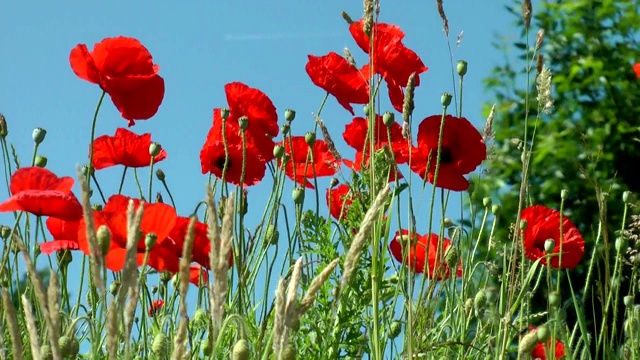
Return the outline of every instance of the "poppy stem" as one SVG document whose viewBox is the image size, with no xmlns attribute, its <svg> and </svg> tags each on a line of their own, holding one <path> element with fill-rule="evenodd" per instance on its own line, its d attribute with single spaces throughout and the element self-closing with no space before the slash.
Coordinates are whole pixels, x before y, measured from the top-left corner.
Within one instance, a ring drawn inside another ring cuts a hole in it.
<svg viewBox="0 0 640 360">
<path fill-rule="evenodd" d="M 100 97 L 94 113 L 94 118 L 93 116 L 91 131 L 90 147 L 89 156 L 89 169 L 93 168 L 94 143 L 95 137 L 95 130 L 98 116 L 101 105 L 106 94 L 106 91 L 103 91 Z M 92 171 L 88 171 L 85 175 L 85 179 L 87 183 L 88 188 L 90 191 L 90 186 L 89 175 Z"/>
</svg>

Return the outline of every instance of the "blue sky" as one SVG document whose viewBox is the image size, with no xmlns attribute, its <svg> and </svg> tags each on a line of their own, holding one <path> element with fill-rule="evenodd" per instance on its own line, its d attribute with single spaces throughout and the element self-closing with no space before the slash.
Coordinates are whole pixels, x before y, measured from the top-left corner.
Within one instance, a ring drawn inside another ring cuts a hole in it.
<svg viewBox="0 0 640 360">
<path fill-rule="evenodd" d="M 361 66 L 367 58 L 356 46 L 341 15 L 343 9 L 355 20 L 362 15 L 362 1 L 329 1 L 315 2 L 306 0 L 238 1 L 118 1 L 104 2 L 43 2 L 35 6 L 17 0 L 3 4 L 3 18 L 0 22 L 0 111 L 8 118 L 9 140 L 16 148 L 23 166 L 30 162 L 33 144 L 31 134 L 35 127 L 44 127 L 48 133 L 39 153 L 48 157 L 48 168 L 60 176 L 75 176 L 75 166 L 86 164 L 92 116 L 100 94 L 98 86 L 77 78 L 69 66 L 69 52 L 77 43 L 86 43 L 90 49 L 103 38 L 123 35 L 137 38 L 149 49 L 165 80 L 166 90 L 164 100 L 156 116 L 150 120 L 137 122 L 130 130 L 140 134 L 150 132 L 168 153 L 168 158 L 159 164 L 166 174 L 180 215 L 188 215 L 203 197 L 207 176 L 200 173 L 199 152 L 212 120 L 212 108 L 226 106 L 224 83 L 239 81 L 263 91 L 272 99 L 282 120 L 285 108 L 293 108 L 298 112 L 291 131 L 300 136 L 314 127 L 312 112 L 316 112 L 325 92 L 314 86 L 304 70 L 308 54 L 321 55 L 348 47 Z M 493 67 L 504 60 L 504 54 L 492 47 L 498 33 L 514 41 L 520 35 L 513 25 L 514 18 L 503 9 L 509 1 L 489 1 L 458 0 L 444 2 L 450 28 L 449 40 L 454 52 L 453 61 L 468 60 L 469 70 L 465 79 L 464 115 L 480 130 L 484 124 L 483 103 L 493 101 L 481 83 Z M 415 126 L 422 118 L 441 112 L 440 94 L 453 89 L 451 60 L 435 1 L 382 1 L 381 21 L 399 25 L 406 33 L 405 44 L 419 54 L 429 71 L 421 75 L 421 86 L 416 90 L 414 118 Z M 352 117 L 331 96 L 321 115 L 344 158 L 354 155 L 340 136 Z M 100 113 L 95 136 L 113 134 L 117 128 L 128 125 L 107 98 Z M 116 193 L 122 168 L 111 168 L 96 173 L 106 194 Z M 250 206 L 260 213 L 271 184 L 249 187 Z M 130 171 L 125 194 L 136 196 Z M 384 90 L 382 111 L 392 110 Z M 11 216 L 2 213 L 0 223 L 11 224 Z M 454 218 L 459 211 L 454 204 L 449 215 Z M 456 47 L 456 37 L 464 31 L 460 46 Z M 428 204 L 423 204 L 417 217 L 423 216 Z M 143 168 L 138 174 L 146 179 L 149 171 Z M 307 195 L 307 206 L 312 206 L 313 196 Z M 4 201 L 8 191 L 1 190 L 0 199 Z M 427 225 L 418 225 L 418 230 L 425 233 Z M 361 106 L 355 106 L 357 116 L 362 114 Z M 161 189 L 157 182 L 154 192 Z"/>
</svg>

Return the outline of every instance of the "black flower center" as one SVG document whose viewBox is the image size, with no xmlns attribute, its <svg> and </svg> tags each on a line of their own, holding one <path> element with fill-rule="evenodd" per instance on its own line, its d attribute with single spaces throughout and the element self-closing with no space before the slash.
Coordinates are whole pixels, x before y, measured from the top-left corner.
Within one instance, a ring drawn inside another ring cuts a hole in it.
<svg viewBox="0 0 640 360">
<path fill-rule="evenodd" d="M 448 164 L 452 163 L 453 159 L 451 150 L 447 147 L 442 147 L 440 157 L 441 163 Z"/>
<path fill-rule="evenodd" d="M 222 156 L 218 156 L 213 163 L 216 167 L 222 170 L 223 169 L 225 164 L 226 158 L 224 155 L 220 155 Z M 231 168 L 231 159 L 229 158 L 227 162 L 227 169 Z"/>
</svg>

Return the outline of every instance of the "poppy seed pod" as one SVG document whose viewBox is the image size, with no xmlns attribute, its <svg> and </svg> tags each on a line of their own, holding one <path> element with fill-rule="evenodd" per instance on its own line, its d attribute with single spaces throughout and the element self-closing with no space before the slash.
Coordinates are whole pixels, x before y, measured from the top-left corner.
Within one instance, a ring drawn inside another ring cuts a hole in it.
<svg viewBox="0 0 640 360">
<path fill-rule="evenodd" d="M 246 116 L 241 116 L 238 120 L 238 124 L 241 130 L 246 130 L 248 127 L 249 118 Z"/>
<path fill-rule="evenodd" d="M 395 116 L 393 112 L 388 111 L 383 114 L 383 122 L 389 129 L 395 122 Z"/>
<path fill-rule="evenodd" d="M 287 135 L 289 133 L 290 129 L 290 124 L 288 123 L 283 123 L 281 127 L 281 131 L 283 135 Z"/>
<path fill-rule="evenodd" d="M 0 237 L 1 237 L 5 240 L 7 240 L 9 237 L 11 233 L 11 228 L 7 226 L 3 225 L 4 226 L 0 227 Z"/>
<path fill-rule="evenodd" d="M 452 95 L 450 93 L 446 92 L 441 95 L 441 103 L 444 107 L 448 107 L 451 103 L 452 99 Z"/>
<path fill-rule="evenodd" d="M 71 252 L 68 250 L 58 250 L 56 253 L 57 262 L 59 267 L 62 268 L 66 267 L 73 259 Z M 40 247 L 37 248 L 40 249 Z"/>
<path fill-rule="evenodd" d="M 552 239 L 547 239 L 544 243 L 544 248 L 547 253 L 552 253 L 555 247 L 555 241 Z"/>
<path fill-rule="evenodd" d="M 230 109 L 228 108 L 221 108 L 220 111 L 221 116 L 223 120 L 229 119 L 228 118 L 230 114 Z"/>
<path fill-rule="evenodd" d="M 297 187 L 293 190 L 292 197 L 293 199 L 295 204 L 298 205 L 299 205 L 303 204 L 305 195 L 305 191 L 304 188 L 298 187 Z"/>
<path fill-rule="evenodd" d="M 466 75 L 467 71 L 468 65 L 467 61 L 461 60 L 460 59 L 457 63 L 456 69 L 459 76 L 463 76 Z"/>
<path fill-rule="evenodd" d="M 305 141 L 311 148 L 315 144 L 316 138 L 316 134 L 313 132 L 307 132 L 305 135 Z"/>
<path fill-rule="evenodd" d="M 561 296 L 559 292 L 555 291 L 549 293 L 548 299 L 549 297 L 549 303 L 552 307 L 557 308 L 561 303 Z"/>
<path fill-rule="evenodd" d="M 148 251 L 152 249 L 155 244 L 157 239 L 157 235 L 154 233 L 147 233 L 145 239 L 145 245 L 146 251 Z"/>
<path fill-rule="evenodd" d="M 367 118 L 370 114 L 370 109 L 371 111 L 369 104 L 365 104 L 363 107 L 363 112 Z"/>
<path fill-rule="evenodd" d="M 47 157 L 39 155 L 37 155 L 34 162 L 34 165 L 41 168 L 45 168 L 47 164 L 48 160 Z"/>
<path fill-rule="evenodd" d="M 149 147 L 149 154 L 153 157 L 158 156 L 162 150 L 162 146 L 158 143 L 154 142 L 152 142 Z"/>
<path fill-rule="evenodd" d="M 46 136 L 47 131 L 45 129 L 41 128 L 38 127 L 33 130 L 32 137 L 33 141 L 37 144 L 39 144 L 43 142 Z"/>
<path fill-rule="evenodd" d="M 291 109 L 286 109 L 284 113 L 285 119 L 286 121 L 291 122 L 295 119 L 296 114 L 295 110 Z"/>
<path fill-rule="evenodd" d="M 569 193 L 567 189 L 562 189 L 561 192 L 561 198 L 562 200 L 566 200 L 568 197 L 568 195 Z"/>
<path fill-rule="evenodd" d="M 285 150 L 284 147 L 280 145 L 276 145 L 273 150 L 273 154 L 276 159 L 280 159 L 285 154 Z"/>
</svg>

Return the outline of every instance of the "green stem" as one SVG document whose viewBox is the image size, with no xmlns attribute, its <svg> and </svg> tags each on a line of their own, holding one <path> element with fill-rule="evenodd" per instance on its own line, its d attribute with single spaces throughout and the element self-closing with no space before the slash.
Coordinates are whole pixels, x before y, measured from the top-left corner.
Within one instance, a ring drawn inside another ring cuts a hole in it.
<svg viewBox="0 0 640 360">
<path fill-rule="evenodd" d="M 91 172 L 90 168 L 93 168 L 94 142 L 95 136 L 95 132 L 97 121 L 98 116 L 101 105 L 106 94 L 106 91 L 103 91 L 100 97 L 94 113 L 94 116 L 92 121 L 91 134 L 90 142 L 89 163 L 89 171 L 85 175 L 85 180 L 89 189 L 90 189 L 90 185 L 89 176 Z"/>
</svg>

